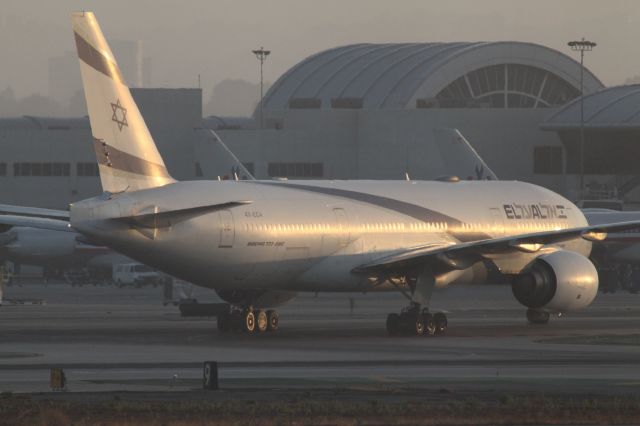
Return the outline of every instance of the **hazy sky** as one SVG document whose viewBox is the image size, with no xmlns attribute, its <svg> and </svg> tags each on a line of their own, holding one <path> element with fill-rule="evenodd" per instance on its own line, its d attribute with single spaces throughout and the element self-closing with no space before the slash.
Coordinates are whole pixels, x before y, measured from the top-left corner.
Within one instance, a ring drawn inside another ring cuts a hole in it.
<svg viewBox="0 0 640 426">
<path fill-rule="evenodd" d="M 587 65 L 608 85 L 620 84 L 627 78 L 640 74 L 640 0 L 442 0 L 438 1 L 424 0 L 181 0 L 119 0 L 97 1 L 57 0 L 0 0 L 0 90 L 11 85 L 18 96 L 47 92 L 47 58 L 75 49 L 70 27 L 70 13 L 75 10 L 91 10 L 95 12 L 108 39 L 143 40 L 146 55 L 153 59 L 152 80 L 157 87 L 196 87 L 198 73 L 207 92 L 224 78 L 240 78 L 255 82 L 259 80 L 257 59 L 249 51 L 262 45 L 273 51 L 265 67 L 265 80 L 274 81 L 287 69 L 308 55 L 334 46 L 360 42 L 403 42 L 513 40 L 536 42 L 569 53 L 566 42 L 583 36 L 598 43 L 596 50 L 588 54 Z"/>
</svg>

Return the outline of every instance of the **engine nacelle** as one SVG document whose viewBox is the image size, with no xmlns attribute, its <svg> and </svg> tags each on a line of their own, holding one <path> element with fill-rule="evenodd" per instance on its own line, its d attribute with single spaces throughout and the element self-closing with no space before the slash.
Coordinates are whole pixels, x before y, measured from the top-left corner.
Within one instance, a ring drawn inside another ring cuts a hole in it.
<svg viewBox="0 0 640 426">
<path fill-rule="evenodd" d="M 543 309 L 556 312 L 561 312 L 585 308 L 592 303 L 597 293 L 598 287 L 598 275 L 595 267 L 589 259 L 575 252 L 561 250 L 551 253 L 542 255 L 535 259 L 529 269 L 516 277 L 512 284 L 512 291 L 517 300 L 526 307 L 534 309 Z"/>
<path fill-rule="evenodd" d="M 296 292 L 261 290 L 246 290 L 224 289 L 217 289 L 216 292 L 221 299 L 233 305 L 240 306 L 251 306 L 255 308 L 269 308 L 281 305 L 292 299 L 296 296 Z"/>
</svg>

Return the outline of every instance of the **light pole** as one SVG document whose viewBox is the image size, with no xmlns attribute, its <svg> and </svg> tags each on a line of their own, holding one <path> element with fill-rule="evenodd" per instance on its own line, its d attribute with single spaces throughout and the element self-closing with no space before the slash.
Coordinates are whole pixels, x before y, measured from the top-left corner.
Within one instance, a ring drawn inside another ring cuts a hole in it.
<svg viewBox="0 0 640 426">
<path fill-rule="evenodd" d="M 580 51 L 580 63 L 581 67 L 580 82 L 580 153 L 579 157 L 580 165 L 579 169 L 580 173 L 580 190 L 579 195 L 580 199 L 584 198 L 584 151 L 585 147 L 584 138 L 584 52 L 593 50 L 597 43 L 586 40 L 584 37 L 580 40 L 576 41 L 570 41 L 568 44 L 573 51 Z"/>
<path fill-rule="evenodd" d="M 260 62 L 260 129 L 264 128 L 263 127 L 263 64 L 267 57 L 271 53 L 269 50 L 265 50 L 262 46 L 259 50 L 252 50 L 252 52 Z"/>
</svg>

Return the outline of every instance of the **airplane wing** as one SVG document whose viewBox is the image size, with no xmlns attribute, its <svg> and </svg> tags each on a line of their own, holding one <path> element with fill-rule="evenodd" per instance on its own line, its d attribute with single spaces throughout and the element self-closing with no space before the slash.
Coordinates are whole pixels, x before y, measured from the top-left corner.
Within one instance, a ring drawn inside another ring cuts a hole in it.
<svg viewBox="0 0 640 426">
<path fill-rule="evenodd" d="M 28 217 L 35 217 L 69 221 L 69 211 L 49 209 L 19 206 L 3 204 L 0 204 L 0 215 L 12 215 Z"/>
<path fill-rule="evenodd" d="M 637 229 L 640 225 L 640 220 L 634 221 L 597 225 L 553 231 L 523 234 L 464 243 L 454 243 L 447 245 L 428 245 L 415 247 L 400 251 L 377 259 L 372 262 L 356 267 L 352 272 L 359 273 L 365 273 L 402 270 L 430 262 L 435 262 L 452 269 L 464 269 L 481 260 L 483 256 L 496 253 L 521 252 L 535 252 L 550 244 L 553 244 L 580 237 L 590 241 L 601 241 L 605 239 L 608 232 L 622 231 L 630 229 Z"/>
</svg>

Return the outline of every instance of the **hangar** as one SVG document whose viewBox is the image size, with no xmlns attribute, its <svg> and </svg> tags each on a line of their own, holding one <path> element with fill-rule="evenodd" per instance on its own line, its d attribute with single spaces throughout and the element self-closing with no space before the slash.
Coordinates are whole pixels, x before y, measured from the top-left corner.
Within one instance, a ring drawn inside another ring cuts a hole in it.
<svg viewBox="0 0 640 426">
<path fill-rule="evenodd" d="M 541 45 L 519 42 L 462 42 L 456 43 L 359 44 L 333 48 L 306 58 L 282 75 L 265 95 L 263 106 L 263 129 L 251 134 L 238 130 L 224 130 L 219 133 L 239 157 L 254 164 L 257 175 L 263 177 L 362 179 L 401 179 L 407 171 L 412 178 L 423 179 L 445 174 L 437 151 L 431 142 L 433 129 L 439 127 L 459 128 L 502 178 L 531 181 L 571 196 L 574 182 L 565 175 L 563 145 L 557 133 L 541 131 L 540 124 L 568 103 L 580 96 L 580 64 L 568 55 Z M 589 70 L 585 70 L 584 93 L 595 93 L 605 87 Z M 259 121 L 259 106 L 253 116 Z"/>
</svg>

